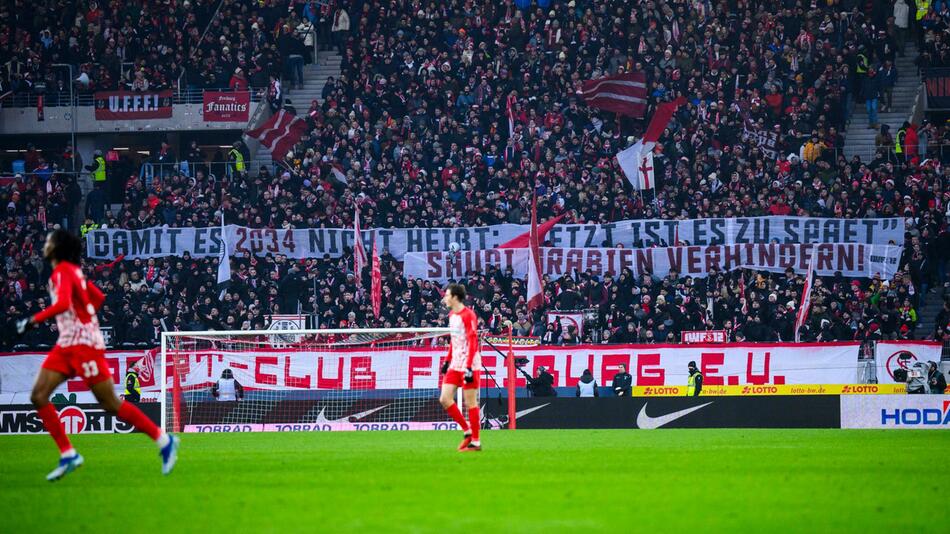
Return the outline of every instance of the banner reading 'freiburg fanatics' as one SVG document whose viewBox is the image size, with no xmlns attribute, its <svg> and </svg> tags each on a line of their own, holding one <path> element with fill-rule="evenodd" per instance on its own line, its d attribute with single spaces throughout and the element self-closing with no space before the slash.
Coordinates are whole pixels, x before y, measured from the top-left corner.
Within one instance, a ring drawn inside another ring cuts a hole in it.
<svg viewBox="0 0 950 534">
<path fill-rule="evenodd" d="M 811 245 L 791 244 L 766 244 L 666 247 L 640 249 L 600 248 L 541 248 L 542 274 L 556 278 L 577 271 L 583 273 L 588 271 L 597 276 L 618 275 L 625 269 L 630 269 L 635 277 L 647 273 L 663 278 L 674 270 L 681 276 L 704 278 L 714 271 L 721 272 L 739 269 L 750 269 L 781 273 L 790 268 L 799 274 L 806 273 L 811 255 L 817 255 L 816 272 L 821 276 L 831 276 L 840 271 L 844 277 L 871 277 L 876 274 L 887 280 L 897 271 L 902 248 L 897 246 L 855 244 L 848 243 Z M 512 268 L 515 278 L 527 277 L 529 256 L 527 249 L 492 249 L 475 251 L 411 253 L 405 255 L 404 276 L 439 281 L 458 280 L 473 271 L 484 271 L 489 265 L 503 269 Z"/>
<path fill-rule="evenodd" d="M 244 91 L 230 92 L 205 90 L 203 94 L 203 101 L 202 114 L 204 122 L 242 122 L 246 123 L 249 119 L 249 114 L 251 103 L 250 92 Z"/>
<path fill-rule="evenodd" d="M 556 224 L 544 238 L 554 248 L 585 248 L 608 247 L 643 248 L 675 244 L 703 246 L 741 244 L 786 244 L 847 243 L 904 246 L 904 224 L 901 218 L 867 219 L 777 217 L 721 218 L 682 220 L 632 220 L 603 224 Z M 187 252 L 193 257 L 216 257 L 220 255 L 221 230 L 218 226 L 205 228 L 180 228 L 156 227 L 136 230 L 102 229 L 90 231 L 86 238 L 88 258 L 113 259 L 122 254 L 128 259 L 143 259 L 182 255 Z M 448 251 L 451 243 L 458 243 L 461 249 L 472 251 L 493 249 L 529 231 L 529 225 L 502 224 L 482 227 L 368 229 L 361 232 L 365 249 L 370 249 L 375 236 L 381 252 L 386 250 L 401 262 L 407 253 L 441 251 Z M 228 250 L 235 255 L 249 254 L 259 256 L 282 254 L 290 258 L 341 257 L 345 247 L 353 247 L 354 236 L 352 228 L 258 229 L 230 225 L 225 227 Z"/>
</svg>

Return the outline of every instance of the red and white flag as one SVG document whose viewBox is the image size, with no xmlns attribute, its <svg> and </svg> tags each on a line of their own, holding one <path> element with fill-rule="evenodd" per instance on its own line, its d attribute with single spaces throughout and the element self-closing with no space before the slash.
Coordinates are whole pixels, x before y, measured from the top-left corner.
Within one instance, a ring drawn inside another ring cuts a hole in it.
<svg viewBox="0 0 950 534">
<path fill-rule="evenodd" d="M 515 121 L 514 108 L 517 102 L 514 94 L 509 94 L 506 99 L 506 114 L 508 119 L 509 133 L 509 137 L 513 136 L 514 132 L 515 125 Z"/>
<path fill-rule="evenodd" d="M 330 168 L 331 173 L 336 180 L 344 184 L 348 183 L 347 177 L 343 170 L 342 166 L 336 162 L 332 162 Z"/>
<path fill-rule="evenodd" d="M 362 287 L 362 272 L 367 262 L 366 252 L 363 244 L 361 234 L 359 204 L 355 207 L 354 230 L 354 271 L 357 287 Z"/>
<path fill-rule="evenodd" d="M 655 189 L 655 179 L 652 146 L 648 151 L 644 146 L 642 139 L 630 147 L 618 153 L 616 157 L 619 165 L 630 183 L 635 190 Z"/>
<path fill-rule="evenodd" d="M 134 370 L 138 375 L 140 386 L 152 386 L 156 383 L 154 371 L 156 367 L 155 362 L 156 358 L 160 353 L 160 348 L 154 348 L 144 352 L 144 356 L 135 363 L 130 366 L 129 370 Z"/>
<path fill-rule="evenodd" d="M 373 250 L 371 274 L 371 303 L 373 311 L 375 317 L 379 318 L 381 307 L 381 289 L 382 285 L 381 274 L 381 265 L 376 240 L 374 235 L 372 248 Z"/>
<path fill-rule="evenodd" d="M 617 154 L 616 158 L 623 172 L 634 189 L 641 190 L 655 188 L 653 157 L 653 150 L 657 142 L 668 125 L 677 108 L 686 102 L 685 98 L 681 97 L 671 102 L 666 102 L 659 104 L 642 138 L 635 144 Z"/>
<path fill-rule="evenodd" d="M 816 255 L 813 248 L 813 253 L 810 259 L 803 289 L 801 303 L 797 313 L 795 325 L 795 342 L 800 342 L 800 329 L 804 324 L 807 319 L 811 303 L 811 294 L 815 269 Z"/>
<path fill-rule="evenodd" d="M 645 73 L 640 72 L 613 75 L 596 79 L 588 80 L 583 83 L 581 93 L 588 106 L 636 118 L 642 118 L 646 111 L 647 93 Z"/>
<path fill-rule="evenodd" d="M 738 284 L 738 295 L 742 306 L 740 310 L 743 315 L 744 316 L 748 314 L 748 302 L 746 299 L 746 294 L 745 273 L 741 272 Z"/>
<path fill-rule="evenodd" d="M 524 233 L 502 244 L 497 246 L 497 248 L 530 248 L 531 231 Z M 560 215 L 545 222 L 538 226 L 537 233 L 538 243 L 542 242 L 551 228 L 567 215 L 566 211 Z"/>
<path fill-rule="evenodd" d="M 531 227 L 529 241 L 529 258 L 527 292 L 527 307 L 529 312 L 543 305 L 543 280 L 541 276 L 542 269 L 541 262 L 540 246 L 537 219 L 536 198 L 532 197 L 532 208 Z"/>
<path fill-rule="evenodd" d="M 267 147 L 275 158 L 282 159 L 285 155 L 300 139 L 306 131 L 307 123 L 303 120 L 284 110 L 273 115 L 259 127 L 246 132 L 247 136 L 258 140 L 263 146 Z"/>
</svg>

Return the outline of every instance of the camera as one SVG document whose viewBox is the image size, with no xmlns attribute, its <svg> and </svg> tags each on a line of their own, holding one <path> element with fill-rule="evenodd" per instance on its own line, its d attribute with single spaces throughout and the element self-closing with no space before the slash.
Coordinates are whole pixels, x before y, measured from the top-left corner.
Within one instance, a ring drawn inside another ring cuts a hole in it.
<svg viewBox="0 0 950 534">
<path fill-rule="evenodd" d="M 529 363 L 529 361 L 527 357 L 517 357 L 514 359 L 514 363 L 516 367 L 523 367 Z"/>
<path fill-rule="evenodd" d="M 913 355 L 907 352 L 898 355 L 901 367 L 894 370 L 893 374 L 895 382 L 906 384 L 906 393 L 925 393 L 927 372 L 926 364 L 922 362 L 911 363 Z"/>
<path fill-rule="evenodd" d="M 909 378 L 913 378 L 915 371 L 909 371 L 911 364 L 912 355 L 906 351 L 898 355 L 898 360 L 900 364 L 900 368 L 896 369 L 893 374 L 895 382 L 902 383 L 907 383 Z"/>
</svg>

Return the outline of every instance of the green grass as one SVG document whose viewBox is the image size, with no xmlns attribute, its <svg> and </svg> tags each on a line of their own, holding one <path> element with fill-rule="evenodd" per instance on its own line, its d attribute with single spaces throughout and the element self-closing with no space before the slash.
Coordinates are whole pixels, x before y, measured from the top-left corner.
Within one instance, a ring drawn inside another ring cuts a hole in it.
<svg viewBox="0 0 950 534">
<path fill-rule="evenodd" d="M 450 432 L 237 434 L 185 434 L 179 463 L 173 475 L 161 477 L 156 447 L 141 435 L 77 436 L 74 442 L 87 464 L 58 483 L 50 484 L 43 477 L 55 465 L 56 449 L 47 436 L 0 437 L 0 532 L 124 532 L 149 534 L 187 532 L 415 531 L 526 532 L 758 532 L 770 530 L 811 532 L 946 531 L 945 508 L 950 499 L 945 467 L 950 449 L 950 434 L 938 431 L 710 430 L 525 431 L 485 433 L 483 453 L 455 453 L 459 434 Z"/>
</svg>

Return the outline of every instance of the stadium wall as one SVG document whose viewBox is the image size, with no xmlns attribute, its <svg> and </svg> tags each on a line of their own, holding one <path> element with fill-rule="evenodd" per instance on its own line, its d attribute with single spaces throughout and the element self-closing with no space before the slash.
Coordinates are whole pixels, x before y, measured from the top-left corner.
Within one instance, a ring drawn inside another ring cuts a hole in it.
<svg viewBox="0 0 950 534">
<path fill-rule="evenodd" d="M 932 342 L 879 342 L 876 352 L 879 384 L 875 387 L 847 388 L 859 382 L 859 351 L 858 343 L 773 343 L 662 345 L 595 345 L 514 347 L 514 356 L 528 360 L 522 371 L 536 377 L 541 367 L 548 369 L 560 396 L 572 396 L 584 369 L 590 369 L 604 396 L 611 394 L 609 386 L 622 363 L 632 376 L 635 396 L 684 396 L 688 361 L 696 361 L 704 375 L 704 395 L 775 395 L 892 393 L 902 385 L 894 383 L 890 369 L 898 364 L 894 354 L 908 350 L 917 361 L 939 361 L 940 345 Z M 263 348 L 239 352 L 204 351 L 189 353 L 182 384 L 188 390 L 206 389 L 229 367 L 247 390 L 302 392 L 318 390 L 421 390 L 440 387 L 438 370 L 444 347 L 414 347 L 398 349 L 366 351 L 362 349 L 309 350 Z M 35 376 L 46 354 L 34 353 L 0 353 L 0 404 L 27 404 Z M 131 366 L 138 364 L 144 397 L 154 399 L 160 388 L 160 355 L 154 350 L 108 351 L 106 355 L 112 375 L 120 380 Z M 482 347 L 483 365 L 503 389 L 507 386 L 503 357 L 487 347 Z M 62 385 L 56 392 L 92 398 L 81 380 L 73 379 Z M 526 379 L 521 374 L 514 385 L 524 394 Z M 486 388 L 495 386 L 486 373 Z"/>
<path fill-rule="evenodd" d="M 816 395 L 807 396 L 731 397 L 601 398 L 531 398 L 518 401 L 517 429 L 645 429 L 668 428 L 814 428 L 887 429 L 950 429 L 950 395 Z M 501 417 L 499 407 L 486 402 L 487 417 Z"/>
<path fill-rule="evenodd" d="M 76 108 L 76 134 L 82 134 L 151 132 L 172 131 L 225 130 L 245 130 L 247 121 L 221 122 L 209 122 L 204 120 L 202 112 L 202 104 L 174 104 L 174 114 L 168 118 L 157 118 L 146 120 L 96 120 L 94 106 L 80 106 Z M 71 108 L 67 106 L 45 107 L 43 121 L 37 121 L 37 113 L 35 108 L 0 108 L 0 135 L 68 134 L 72 131 Z"/>
</svg>

